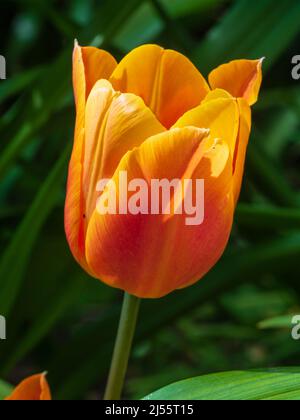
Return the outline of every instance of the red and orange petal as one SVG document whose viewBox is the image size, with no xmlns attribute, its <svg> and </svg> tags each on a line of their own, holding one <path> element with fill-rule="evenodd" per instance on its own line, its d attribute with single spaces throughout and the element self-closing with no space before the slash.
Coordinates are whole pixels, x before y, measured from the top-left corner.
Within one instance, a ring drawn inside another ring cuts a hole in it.
<svg viewBox="0 0 300 420">
<path fill-rule="evenodd" d="M 85 114 L 86 102 L 90 92 L 95 83 L 100 79 L 109 77 L 118 64 L 113 57 L 105 51 L 92 47 L 80 47 L 76 41 L 73 56 L 73 82 L 76 107 L 76 122 L 73 149 L 69 167 L 66 202 L 65 205 L 65 229 L 68 242 L 74 257 L 83 268 L 90 273 L 89 269 L 86 263 L 84 247 L 85 239 L 85 225 L 84 204 L 82 192 L 83 162 L 85 142 Z"/>
<path fill-rule="evenodd" d="M 210 89 L 208 84 L 193 64 L 184 56 L 176 51 L 166 50 L 156 45 L 145 45 L 132 51 L 122 60 L 114 71 L 110 79 L 115 89 L 124 92 L 133 93 L 141 97 L 156 115 L 159 120 L 166 128 L 170 128 L 182 114 L 200 104 Z"/>
<path fill-rule="evenodd" d="M 30 377 L 21 382 L 15 389 L 11 395 L 5 399 L 7 400 L 28 401 L 51 401 L 51 394 L 48 383 L 46 379 L 46 374 L 39 374 Z"/>
<path fill-rule="evenodd" d="M 253 105 L 257 102 L 258 96 L 262 81 L 262 66 L 263 60 L 237 60 L 221 66 L 211 72 L 209 76 L 209 82 L 212 89 L 218 89 L 218 88 L 228 91 L 234 98 L 242 98 L 246 99 L 249 105 Z"/>
<path fill-rule="evenodd" d="M 88 228 L 86 243 L 87 260 L 95 275 L 111 286 L 116 287 L 141 298 L 158 298 L 197 281 L 207 273 L 219 259 L 225 248 L 231 231 L 234 208 L 234 202 L 232 194 L 232 163 L 228 146 L 223 142 L 217 143 L 214 147 L 210 147 L 207 131 L 191 127 L 175 129 L 150 138 L 138 148 L 128 153 L 122 160 L 113 178 L 117 185 L 119 171 L 127 171 L 128 180 L 143 178 L 150 186 L 151 179 L 205 179 L 205 216 L 203 225 L 187 226 L 184 215 L 172 214 L 171 216 L 142 214 L 136 215 L 104 215 L 95 210 Z"/>
</svg>

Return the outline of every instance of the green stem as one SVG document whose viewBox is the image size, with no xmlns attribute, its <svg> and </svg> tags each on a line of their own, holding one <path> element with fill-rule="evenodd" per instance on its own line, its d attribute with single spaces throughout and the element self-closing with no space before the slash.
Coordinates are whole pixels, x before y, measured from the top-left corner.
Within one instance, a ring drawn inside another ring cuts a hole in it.
<svg viewBox="0 0 300 420">
<path fill-rule="evenodd" d="M 125 293 L 116 341 L 107 385 L 104 397 L 105 400 L 120 400 L 127 369 L 131 349 L 140 305 L 140 299 Z"/>
</svg>

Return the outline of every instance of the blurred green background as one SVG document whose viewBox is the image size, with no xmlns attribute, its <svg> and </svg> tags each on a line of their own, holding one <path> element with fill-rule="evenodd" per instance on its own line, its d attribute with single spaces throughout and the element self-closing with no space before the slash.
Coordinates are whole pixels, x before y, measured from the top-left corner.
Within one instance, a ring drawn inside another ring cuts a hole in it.
<svg viewBox="0 0 300 420">
<path fill-rule="evenodd" d="M 12 385 L 28 375 L 47 370 L 55 399 L 94 399 L 102 396 L 111 356 L 123 294 L 87 277 L 74 262 L 67 247 L 63 227 L 64 188 L 74 125 L 74 111 L 71 82 L 71 55 L 75 36 L 84 45 L 93 45 L 107 49 L 119 59 L 129 50 L 142 43 L 154 42 L 187 54 L 205 75 L 215 66 L 232 59 L 265 57 L 263 90 L 253 116 L 254 126 L 247 160 L 245 181 L 230 245 L 221 261 L 209 275 L 195 286 L 160 300 L 143 302 L 125 392 L 126 398 L 137 398 L 177 380 L 210 372 L 300 364 L 300 343 L 291 339 L 289 314 L 300 314 L 300 289 L 299 272 L 300 248 L 300 83 L 291 78 L 291 58 L 300 52 L 300 0 L 273 1 L 231 0 L 13 0 L 1 2 L 0 27 L 0 53 L 7 58 L 7 80 L 0 83 L 0 314 L 7 317 L 7 341 L 0 341 L 0 377 Z"/>
</svg>

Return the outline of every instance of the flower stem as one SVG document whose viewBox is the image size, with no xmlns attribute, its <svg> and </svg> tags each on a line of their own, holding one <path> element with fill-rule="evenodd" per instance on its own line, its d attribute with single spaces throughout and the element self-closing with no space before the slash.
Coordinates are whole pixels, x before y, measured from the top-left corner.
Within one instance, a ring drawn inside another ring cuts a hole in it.
<svg viewBox="0 0 300 420">
<path fill-rule="evenodd" d="M 140 299 L 126 293 L 125 292 L 121 315 L 115 345 L 110 371 L 104 397 L 105 400 L 120 400 L 125 378 L 131 349 L 140 305 Z"/>
</svg>

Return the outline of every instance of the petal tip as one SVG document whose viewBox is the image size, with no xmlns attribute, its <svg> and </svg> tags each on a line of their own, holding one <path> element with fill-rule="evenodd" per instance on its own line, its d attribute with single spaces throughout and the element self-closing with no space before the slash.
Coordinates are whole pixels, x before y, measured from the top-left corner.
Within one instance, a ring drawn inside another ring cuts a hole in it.
<svg viewBox="0 0 300 420">
<path fill-rule="evenodd" d="M 264 62 L 267 58 L 266 57 L 262 57 L 259 61 L 258 59 L 260 67 L 262 67 L 262 66 Z"/>
</svg>

